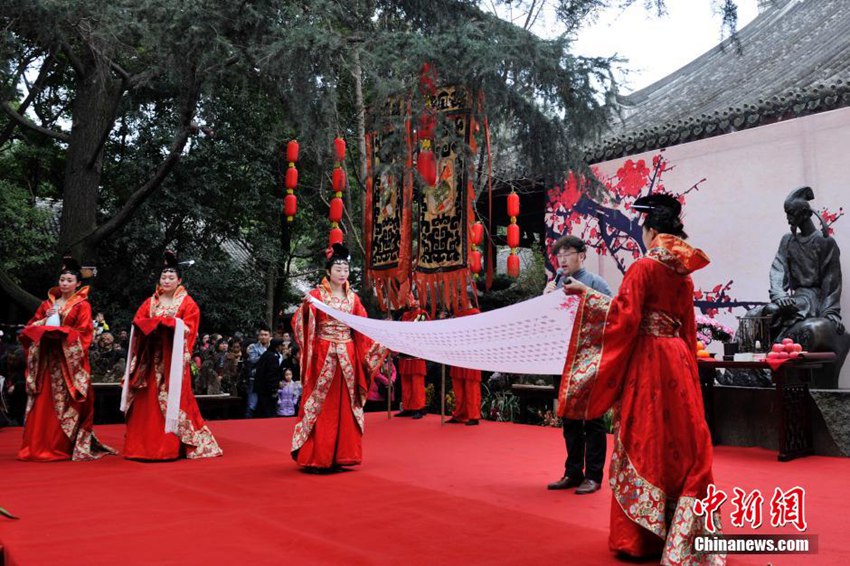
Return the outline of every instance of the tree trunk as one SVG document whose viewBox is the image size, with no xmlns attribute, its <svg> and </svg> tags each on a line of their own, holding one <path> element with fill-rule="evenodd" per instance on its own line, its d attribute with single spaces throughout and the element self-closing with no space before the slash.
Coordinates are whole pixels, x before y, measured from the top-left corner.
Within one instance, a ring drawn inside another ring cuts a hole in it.
<svg viewBox="0 0 850 566">
<path fill-rule="evenodd" d="M 277 267 L 274 262 L 270 262 L 266 274 L 266 305 L 265 320 L 270 329 L 274 329 L 275 321 L 275 307 L 275 295 L 277 276 Z"/>
<path fill-rule="evenodd" d="M 367 164 L 366 143 L 366 126 L 365 109 L 362 80 L 362 68 L 358 46 L 353 51 L 353 67 L 352 72 L 355 90 L 355 110 L 357 118 L 357 140 L 360 159 L 357 173 L 359 181 L 359 186 L 366 187 Z M 367 236 L 365 232 L 367 225 L 366 221 L 367 217 L 366 197 L 365 192 L 360 194 L 362 240 L 364 244 L 364 267 L 369 250 L 365 250 L 365 245 L 367 241 Z M 370 285 L 368 270 L 363 269 L 363 287 L 367 289 Z"/>
<path fill-rule="evenodd" d="M 26 312 L 31 313 L 35 313 L 41 302 L 38 298 L 26 291 L 12 280 L 3 270 L 0 270 L 0 290 L 6 293 L 13 302 L 21 307 Z"/>
<path fill-rule="evenodd" d="M 279 260 L 275 270 L 275 277 L 272 283 L 273 290 L 272 301 L 272 308 L 273 316 L 272 320 L 274 324 L 273 329 L 279 324 L 287 325 L 286 317 L 279 318 L 278 314 L 284 311 L 285 308 L 284 299 L 289 281 L 289 276 L 292 257 L 291 247 L 292 229 L 291 223 L 287 222 L 283 216 L 279 214 L 278 216 L 280 240 Z"/>
<path fill-rule="evenodd" d="M 111 78 L 92 64 L 86 74 L 78 78 L 72 109 L 72 126 L 65 167 L 63 203 L 58 250 L 60 254 L 69 252 L 83 265 L 93 265 L 96 260 L 96 247 L 88 244 L 85 238 L 97 228 L 98 192 L 101 181 L 104 133 L 111 129 L 114 117 L 110 109 L 114 108 L 115 98 L 122 96 L 122 81 Z"/>
</svg>

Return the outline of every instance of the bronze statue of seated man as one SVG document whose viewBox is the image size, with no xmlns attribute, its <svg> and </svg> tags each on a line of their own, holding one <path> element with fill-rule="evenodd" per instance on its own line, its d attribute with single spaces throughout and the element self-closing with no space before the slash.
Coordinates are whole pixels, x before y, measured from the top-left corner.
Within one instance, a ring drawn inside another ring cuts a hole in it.
<svg viewBox="0 0 850 566">
<path fill-rule="evenodd" d="M 770 270 L 770 303 L 749 311 L 745 317 L 761 316 L 770 318 L 770 340 L 776 342 L 787 337 L 802 345 L 805 350 L 815 352 L 836 352 L 836 362 L 815 377 L 812 386 L 816 388 L 837 388 L 839 372 L 850 347 L 850 335 L 846 335 L 840 312 L 842 279 L 838 245 L 828 232 L 825 222 L 811 207 L 809 202 L 815 198 L 811 187 L 802 187 L 792 191 L 783 204 L 791 231 L 783 236 Z M 823 229 L 817 230 L 811 216 L 817 217 Z"/>
</svg>

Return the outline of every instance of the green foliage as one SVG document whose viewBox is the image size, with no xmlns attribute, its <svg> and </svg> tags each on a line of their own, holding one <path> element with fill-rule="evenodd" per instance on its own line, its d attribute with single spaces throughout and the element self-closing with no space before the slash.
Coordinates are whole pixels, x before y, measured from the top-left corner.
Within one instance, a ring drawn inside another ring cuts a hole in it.
<svg viewBox="0 0 850 566">
<path fill-rule="evenodd" d="M 0 179 L 0 267 L 14 279 L 20 279 L 26 275 L 27 270 L 53 260 L 52 246 L 54 242 L 48 231 L 50 216 L 49 211 L 35 207 L 31 196 L 24 188 Z"/>
<path fill-rule="evenodd" d="M 5 6 L 0 19 L 0 93 L 14 110 L 29 105 L 24 116 L 42 127 L 41 131 L 15 124 L 0 111 L 0 204 L 2 265 L 28 289 L 41 296 L 43 279 L 23 277 L 31 266 L 50 262 L 52 241 L 36 228 L 48 220 L 32 206 L 35 198 L 77 198 L 68 191 L 83 179 L 96 194 L 96 225 L 68 226 L 73 215 L 62 216 L 63 233 L 87 237 L 129 206 L 132 213 L 112 234 L 95 242 L 99 273 L 92 301 L 114 320 L 128 322 L 138 304 L 151 292 L 161 251 L 170 246 L 199 263 L 186 276 L 191 293 L 201 305 L 206 326 L 218 330 L 248 329 L 269 310 L 277 312 L 300 297 L 290 284 L 294 275 L 322 270 L 321 250 L 326 246 L 332 139 L 341 134 L 349 143 L 346 237 L 356 265 L 362 265 L 362 191 L 359 119 L 367 112 L 377 129 L 387 118 L 377 111 L 389 94 L 410 93 L 415 113 L 425 104 L 417 86 L 423 62 L 432 64 L 443 82 L 465 85 L 481 95 L 492 129 L 497 171 L 502 176 L 525 171 L 556 178 L 576 162 L 577 146 L 604 129 L 608 113 L 605 103 L 616 93 L 608 59 L 581 58 L 570 54 L 570 40 L 581 22 L 609 3 L 602 0 L 553 0 L 565 33 L 545 41 L 524 28 L 499 19 L 475 0 L 337 0 L 228 2 L 224 0 L 18 0 Z M 280 151 L 284 142 L 297 136 L 301 144 L 297 218 L 290 226 L 281 222 Z M 509 287 L 489 294 L 487 302 L 505 304 L 540 294 L 543 260 Z M 78 128 L 94 115 L 104 121 L 104 133 L 66 140 L 69 128 Z M 95 84 L 104 87 L 88 116 L 81 92 Z M 155 173 L 175 146 L 180 160 L 161 181 Z M 84 167 L 72 166 L 72 156 L 101 147 Z M 136 201 L 137 189 L 153 181 L 156 193 Z M 179 145 L 181 131 L 192 134 L 185 146 Z M 234 248 L 244 251 L 243 257 L 230 257 Z"/>
<path fill-rule="evenodd" d="M 492 391 L 484 385 L 485 391 L 482 400 L 481 414 L 485 419 L 500 422 L 517 422 L 520 412 L 519 399 L 510 392 L 500 391 Z"/>
</svg>

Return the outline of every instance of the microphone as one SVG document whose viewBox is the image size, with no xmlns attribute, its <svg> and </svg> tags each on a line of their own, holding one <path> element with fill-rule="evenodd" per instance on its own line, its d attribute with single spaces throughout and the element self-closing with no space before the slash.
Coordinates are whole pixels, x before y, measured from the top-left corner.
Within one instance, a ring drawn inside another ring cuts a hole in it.
<svg viewBox="0 0 850 566">
<path fill-rule="evenodd" d="M 559 284 L 562 278 L 566 275 L 561 267 L 556 271 L 556 275 L 554 280 L 556 288 Z"/>
</svg>

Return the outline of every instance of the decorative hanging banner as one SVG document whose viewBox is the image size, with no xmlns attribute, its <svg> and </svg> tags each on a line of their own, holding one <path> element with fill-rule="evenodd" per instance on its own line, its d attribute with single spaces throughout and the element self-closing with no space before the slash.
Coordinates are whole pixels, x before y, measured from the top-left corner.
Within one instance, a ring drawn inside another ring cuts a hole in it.
<svg viewBox="0 0 850 566">
<path fill-rule="evenodd" d="M 578 297 L 568 297 L 559 292 L 546 294 L 517 304 L 480 314 L 452 319 L 418 322 L 412 325 L 406 322 L 386 321 L 354 316 L 332 308 L 312 297 L 308 297 L 317 308 L 391 350 L 412 356 L 457 367 L 509 373 L 550 375 L 562 373 L 578 305 Z"/>
<path fill-rule="evenodd" d="M 385 117 L 389 125 L 367 136 L 366 239 L 366 262 L 369 278 L 373 283 L 380 304 L 383 309 L 388 298 L 393 308 L 400 308 L 405 298 L 399 290 L 409 277 L 412 252 L 412 243 L 411 239 L 413 179 L 412 172 L 412 136 L 411 132 L 409 102 L 403 97 L 390 97 L 384 109 Z M 396 126 L 401 123 L 405 124 L 402 129 Z"/>
<path fill-rule="evenodd" d="M 436 184 L 422 187 L 418 218 L 418 242 L 415 278 L 422 305 L 430 303 L 432 312 L 439 303 L 456 312 L 469 306 L 466 288 L 471 282 L 468 260 L 468 234 L 472 224 L 472 201 L 474 194 L 470 173 L 468 149 L 474 141 L 472 137 L 472 110 L 471 97 L 466 89 L 455 86 L 436 87 L 429 97 L 430 106 L 437 115 L 437 131 L 434 147 L 436 163 Z"/>
</svg>

